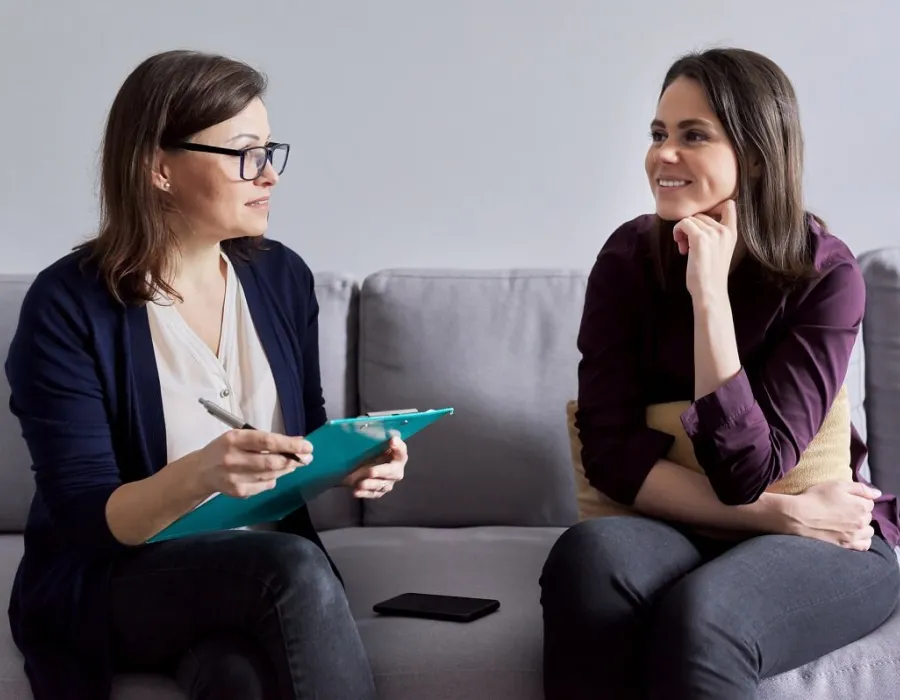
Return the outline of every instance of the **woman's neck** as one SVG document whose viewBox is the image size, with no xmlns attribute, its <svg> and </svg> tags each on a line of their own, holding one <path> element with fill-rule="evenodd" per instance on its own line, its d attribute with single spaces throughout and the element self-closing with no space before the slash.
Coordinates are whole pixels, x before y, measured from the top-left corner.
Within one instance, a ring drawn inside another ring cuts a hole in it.
<svg viewBox="0 0 900 700">
<path fill-rule="evenodd" d="M 225 265 L 221 255 L 221 248 L 218 240 L 214 242 L 199 240 L 195 237 L 188 237 L 181 240 L 180 244 L 173 257 L 169 277 L 171 286 L 182 296 L 191 295 L 197 292 L 214 290 L 219 287 L 225 276 Z"/>
</svg>

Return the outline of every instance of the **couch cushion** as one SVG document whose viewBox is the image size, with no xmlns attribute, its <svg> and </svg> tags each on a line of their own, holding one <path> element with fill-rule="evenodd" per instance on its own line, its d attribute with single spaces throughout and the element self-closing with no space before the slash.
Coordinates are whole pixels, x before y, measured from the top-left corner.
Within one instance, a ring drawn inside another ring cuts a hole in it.
<svg viewBox="0 0 900 700">
<path fill-rule="evenodd" d="M 866 312 L 863 324 L 865 359 L 865 385 L 869 465 L 874 483 L 886 492 L 900 495 L 900 461 L 896 458 L 900 451 L 900 322 L 900 249 L 887 249 L 864 253 L 859 259 L 866 282 L 867 294 Z"/>
<path fill-rule="evenodd" d="M 577 339 L 586 282 L 584 273 L 553 271 L 409 271 L 385 271 L 366 278 L 361 292 L 360 379 L 361 411 L 454 406 L 457 413 L 410 439 L 410 459 L 405 480 L 386 498 L 364 503 L 364 522 L 368 525 L 427 525 L 436 526 L 503 525 L 564 526 L 576 521 L 576 507 L 565 420 L 565 403 L 577 391 Z"/>
<path fill-rule="evenodd" d="M 379 696 L 382 700 L 480 700 L 542 700 L 542 634 L 538 579 L 549 549 L 562 531 L 555 528 L 484 527 L 468 529 L 367 528 L 324 532 L 323 540 L 345 579 L 348 596 L 376 677 Z M 416 592 L 494 598 L 501 602 L 497 612 L 468 624 L 376 616 L 372 611 L 373 604 L 405 592 Z"/>
<path fill-rule="evenodd" d="M 5 371 L 0 371 L 0 532 L 18 532 L 23 530 L 34 491 L 34 483 L 30 457 L 18 422 L 9 411 L 9 386 Z M 33 276 L 9 275 L 0 275 L 0 364 L 5 364 L 11 340 L 17 325 L 22 299 L 32 280 Z"/>
<path fill-rule="evenodd" d="M 318 273 L 315 277 L 315 290 L 319 307 L 319 343 L 320 371 L 328 418 L 338 418 L 358 415 L 357 379 L 358 285 L 349 277 L 332 273 Z M 362 509 L 359 500 L 354 498 L 350 490 L 339 488 L 324 492 L 310 504 L 310 515 L 318 530 L 361 525 Z"/>
</svg>

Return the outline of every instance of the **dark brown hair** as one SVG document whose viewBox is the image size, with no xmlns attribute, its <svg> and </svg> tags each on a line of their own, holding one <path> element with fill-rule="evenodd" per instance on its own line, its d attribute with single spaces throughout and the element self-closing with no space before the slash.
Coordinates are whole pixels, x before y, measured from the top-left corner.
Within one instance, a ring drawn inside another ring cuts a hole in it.
<svg viewBox="0 0 900 700">
<path fill-rule="evenodd" d="M 112 104 L 107 120 L 101 158 L 100 227 L 96 236 L 77 248 L 87 250 L 112 294 L 120 303 L 138 303 L 151 300 L 156 290 L 176 295 L 163 277 L 172 252 L 177 246 L 176 236 L 166 224 L 167 202 L 151 181 L 151 171 L 158 149 L 188 139 L 198 132 L 237 115 L 253 100 L 264 95 L 267 85 L 266 76 L 248 65 L 222 56 L 191 51 L 177 50 L 157 54 L 146 59 L 126 78 Z M 260 239 L 250 237 L 229 242 L 229 250 L 244 257 Z"/>
<path fill-rule="evenodd" d="M 777 281 L 788 282 L 815 274 L 809 242 L 809 217 L 823 223 L 805 211 L 802 192 L 803 143 L 798 104 L 793 86 L 782 70 L 771 60 L 756 52 L 734 48 L 716 48 L 680 57 L 669 69 L 663 82 L 660 97 L 675 80 L 682 77 L 694 80 L 702 87 L 713 111 L 722 124 L 736 154 L 738 169 L 737 209 L 740 232 L 750 256 Z M 659 221 L 656 256 L 659 271 L 663 280 L 675 248 L 671 234 L 675 222 Z M 749 178 L 751 164 L 755 159 L 761 167 L 758 178 Z"/>
</svg>

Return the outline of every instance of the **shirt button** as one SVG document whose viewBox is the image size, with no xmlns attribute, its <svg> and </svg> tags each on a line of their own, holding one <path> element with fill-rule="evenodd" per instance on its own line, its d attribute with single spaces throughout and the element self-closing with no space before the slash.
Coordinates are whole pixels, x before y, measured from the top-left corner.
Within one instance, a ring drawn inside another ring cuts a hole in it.
<svg viewBox="0 0 900 700">
<path fill-rule="evenodd" d="M 230 395 L 230 391 L 226 388 L 227 389 L 222 389 L 219 394 L 221 398 L 225 398 L 229 396 Z"/>
</svg>

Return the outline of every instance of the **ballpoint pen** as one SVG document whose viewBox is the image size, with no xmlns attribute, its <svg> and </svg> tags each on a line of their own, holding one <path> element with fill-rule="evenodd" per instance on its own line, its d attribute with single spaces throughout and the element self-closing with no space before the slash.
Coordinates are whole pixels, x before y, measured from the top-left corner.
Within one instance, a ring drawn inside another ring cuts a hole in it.
<svg viewBox="0 0 900 700">
<path fill-rule="evenodd" d="M 256 430 L 253 426 L 227 411 L 216 404 L 204 398 L 200 398 L 199 401 L 210 414 L 225 424 L 235 429 Z M 302 464 L 304 462 L 296 454 L 284 452 L 280 455 Z"/>
</svg>

